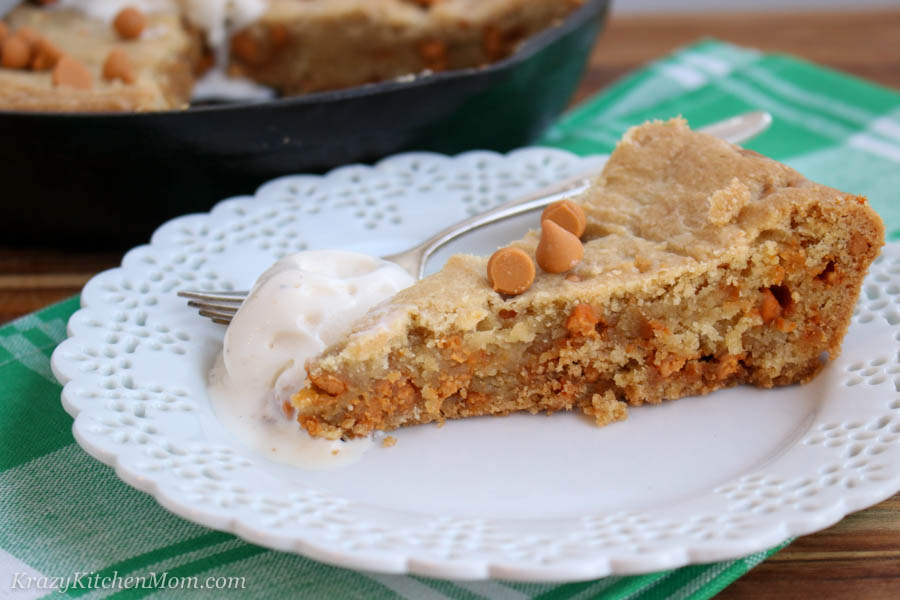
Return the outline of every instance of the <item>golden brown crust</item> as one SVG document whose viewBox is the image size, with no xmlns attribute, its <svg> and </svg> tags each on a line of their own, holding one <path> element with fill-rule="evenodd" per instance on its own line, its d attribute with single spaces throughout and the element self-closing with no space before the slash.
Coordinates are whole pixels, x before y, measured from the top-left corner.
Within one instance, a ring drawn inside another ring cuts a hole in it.
<svg viewBox="0 0 900 600">
<path fill-rule="evenodd" d="M 106 112 L 184 109 L 188 104 L 194 80 L 193 70 L 200 54 L 201 45 L 199 35 L 185 28 L 179 15 L 171 13 L 154 13 L 147 16 L 147 30 L 140 39 L 124 41 L 109 24 L 89 18 L 74 10 L 49 10 L 23 4 L 6 17 L 11 29 L 30 28 L 45 38 L 63 53 L 84 64 L 92 76 L 93 84 L 90 89 L 76 89 L 54 85 L 50 71 L 0 69 L 0 110 L 71 112 Z M 134 82 L 129 84 L 119 80 L 109 81 L 103 77 L 104 64 L 113 49 L 126 53 L 134 71 Z"/>
<path fill-rule="evenodd" d="M 423 72 L 483 66 L 509 56 L 524 39 L 554 24 L 581 5 L 582 0 L 310 0 L 269 0 L 265 15 L 234 35 L 231 41 L 229 74 L 247 77 L 289 95 L 362 85 Z M 5 19 L 13 31 L 25 26 L 52 41 L 61 51 L 86 65 L 97 83 L 89 90 L 60 89 L 45 72 L 47 56 L 40 57 L 38 69 L 0 68 L 0 110 L 85 112 L 169 110 L 187 108 L 195 76 L 204 64 L 199 34 L 184 25 L 178 12 L 142 14 L 132 8 L 121 11 L 112 24 L 94 20 L 74 10 L 48 10 L 33 4 L 23 4 Z M 125 49 L 136 70 L 135 82 L 124 82 L 121 77 L 103 77 L 104 63 L 112 50 Z"/>
<path fill-rule="evenodd" d="M 790 168 L 690 130 L 682 120 L 643 125 L 630 131 L 616 149 L 596 185 L 580 200 L 587 216 L 584 257 L 571 278 L 541 273 L 527 292 L 512 298 L 500 297 L 486 284 L 483 258 L 456 255 L 441 271 L 402 292 L 359 322 L 347 339 L 306 365 L 313 382 L 327 376 L 342 382 L 339 394 L 313 384 L 292 399 L 302 424 L 314 435 L 355 438 L 375 430 L 481 414 L 504 414 L 515 410 L 552 411 L 579 407 L 602 424 L 623 418 L 625 406 L 660 402 L 743 383 L 766 387 L 809 381 L 821 368 L 824 355 L 837 356 L 866 271 L 884 242 L 883 225 L 864 199 L 809 182 Z M 533 256 L 538 240 L 534 232 L 515 244 Z"/>
<path fill-rule="evenodd" d="M 580 0 L 443 0 L 422 3 L 410 0 L 337 0 L 302 2 L 291 0 L 273 0 L 265 16 L 238 34 L 232 47 L 232 72 L 273 87 L 288 95 L 342 88 L 391 79 L 430 70 L 439 71 L 480 66 L 497 61 L 511 54 L 522 40 L 556 23 L 580 5 Z"/>
</svg>

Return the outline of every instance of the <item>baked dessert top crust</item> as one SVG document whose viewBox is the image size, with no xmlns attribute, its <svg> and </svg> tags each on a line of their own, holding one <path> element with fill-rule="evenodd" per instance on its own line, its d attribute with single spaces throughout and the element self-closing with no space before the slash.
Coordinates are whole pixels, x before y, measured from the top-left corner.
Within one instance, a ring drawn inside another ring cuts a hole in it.
<svg viewBox="0 0 900 600">
<path fill-rule="evenodd" d="M 123 40 L 108 23 L 87 17 L 73 9 L 47 9 L 23 4 L 11 12 L 5 19 L 13 32 L 27 26 L 47 39 L 66 54 L 82 63 L 91 74 L 92 84 L 90 89 L 54 86 L 52 72 L 0 68 L 0 106 L 8 109 L 38 111 L 137 111 L 160 110 L 185 107 L 193 84 L 194 63 L 200 54 L 199 36 L 185 28 L 178 12 L 156 12 L 146 15 L 145 33 L 138 40 Z M 129 84 L 119 80 L 107 81 L 103 75 L 104 64 L 113 49 L 125 51 L 134 69 L 135 81 Z"/>
<path fill-rule="evenodd" d="M 682 275 L 708 271 L 721 261 L 747 256 L 752 248 L 771 248 L 773 266 L 778 264 L 775 241 L 791 237 L 792 217 L 814 212 L 833 213 L 848 223 L 838 234 L 850 237 L 849 247 L 868 252 L 873 239 L 883 241 L 883 225 L 864 199 L 811 182 L 787 166 L 704 134 L 690 131 L 685 120 L 677 119 L 664 123 L 657 122 L 634 128 L 624 136 L 595 185 L 579 199 L 587 216 L 583 259 L 568 276 L 539 274 L 530 289 L 517 296 L 505 297 L 491 290 L 485 275 L 487 258 L 463 255 L 453 256 L 441 271 L 399 294 L 357 323 L 348 338 L 315 361 L 317 369 L 337 369 L 339 364 L 385 361 L 385 349 L 402 342 L 411 328 L 420 327 L 433 331 L 467 331 L 470 338 L 478 338 L 479 323 L 502 310 L 532 313 L 539 319 L 542 312 L 565 311 L 580 303 L 628 302 L 629 296 L 686 295 L 690 292 L 671 288 Z M 520 341 L 535 334 L 524 319 L 511 328 L 484 331 L 484 344 Z M 540 236 L 533 231 L 515 244 L 533 256 Z M 820 264 L 824 257 L 806 256 L 802 269 Z M 850 221 L 866 224 L 867 229 L 853 231 Z"/>
<path fill-rule="evenodd" d="M 187 107 L 196 73 L 213 64 L 232 76 L 243 77 L 288 95 L 356 86 L 422 72 L 481 66 L 494 62 L 513 52 L 520 42 L 577 8 L 583 0 L 259 0 L 217 5 L 209 0 L 158 0 L 141 35 L 119 35 L 102 17 L 70 8 L 23 4 L 4 18 L 11 32 L 27 26 L 55 44 L 62 52 L 84 64 L 94 80 L 89 90 L 56 85 L 49 72 L 23 68 L 0 68 L 0 107 L 17 110 L 94 111 L 162 110 Z M 104 64 L 111 50 L 123 48 L 138 74 L 133 82 L 103 80 Z M 237 30 L 228 42 L 225 22 Z M 203 48 L 199 36 L 205 32 L 209 47 Z"/>
<path fill-rule="evenodd" d="M 232 41 L 231 71 L 273 87 L 288 95 L 334 89 L 393 79 L 427 71 L 440 71 L 484 66 L 512 54 L 521 42 L 541 30 L 551 27 L 581 4 L 581 0 L 442 0 L 424 1 L 402 0 L 311 0 L 306 2 L 271 0 L 267 12 L 254 23 L 238 31 Z"/>
</svg>

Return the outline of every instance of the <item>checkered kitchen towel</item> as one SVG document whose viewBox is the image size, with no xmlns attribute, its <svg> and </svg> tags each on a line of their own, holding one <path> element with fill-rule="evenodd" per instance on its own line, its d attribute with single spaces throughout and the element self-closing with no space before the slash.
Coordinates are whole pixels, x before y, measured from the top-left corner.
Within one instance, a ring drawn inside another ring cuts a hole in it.
<svg viewBox="0 0 900 600">
<path fill-rule="evenodd" d="M 765 551 L 736 561 L 692 566 L 672 571 L 567 584 L 520 584 L 501 581 L 466 583 L 412 577 L 366 574 L 324 565 L 296 555 L 268 550 L 174 517 L 147 495 L 121 483 L 110 469 L 91 458 L 72 441 L 71 419 L 60 406 L 60 388 L 50 372 L 49 357 L 55 345 L 65 336 L 65 322 L 79 304 L 75 298 L 26 317 L 0 329 L 0 598 L 30 598 L 45 594 L 47 585 L 67 586 L 67 596 L 222 596 L 387 599 L 535 599 L 599 598 L 614 599 L 710 598 L 776 550 Z M 543 142 L 582 153 L 609 152 L 627 126 L 649 119 L 684 115 L 696 127 L 751 109 L 766 109 L 775 116 L 772 128 L 747 146 L 793 165 L 812 179 L 868 196 L 887 223 L 892 239 L 900 235 L 900 203 L 893 202 L 900 187 L 900 93 L 784 56 L 768 55 L 712 41 L 690 46 L 635 73 L 564 117 L 546 136 Z M 172 577 L 242 577 L 243 591 L 174 591 L 167 589 L 94 589 L 93 583 L 116 574 L 119 578 L 164 573 Z"/>
</svg>

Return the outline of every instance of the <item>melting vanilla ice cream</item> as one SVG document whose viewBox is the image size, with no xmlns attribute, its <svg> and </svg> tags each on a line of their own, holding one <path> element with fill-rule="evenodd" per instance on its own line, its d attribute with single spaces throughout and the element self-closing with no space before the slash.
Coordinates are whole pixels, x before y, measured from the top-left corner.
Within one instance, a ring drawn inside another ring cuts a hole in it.
<svg viewBox="0 0 900 600">
<path fill-rule="evenodd" d="M 185 16 L 190 23 L 206 32 L 208 43 L 215 48 L 221 46 L 228 40 L 229 31 L 243 27 L 257 19 L 265 12 L 266 6 L 265 0 L 178 0 L 184 11 Z"/>
<path fill-rule="evenodd" d="M 229 76 L 226 72 L 228 61 L 230 40 L 233 33 L 248 25 L 263 15 L 266 9 L 266 0 L 178 0 L 182 7 L 186 18 L 189 22 L 206 33 L 207 42 L 213 50 L 215 63 L 196 83 L 192 95 L 194 101 L 220 100 L 225 101 L 259 101 L 273 99 L 276 94 L 274 89 L 256 83 L 248 79 Z"/>
<path fill-rule="evenodd" d="M 276 461 L 309 468 L 345 464 L 357 458 L 372 443 L 369 439 L 347 442 L 313 439 L 294 421 L 285 416 L 281 406 L 305 383 L 304 363 L 344 335 L 351 323 L 377 304 L 389 298 L 414 282 L 414 278 L 396 264 L 354 252 L 331 250 L 300 252 L 281 259 L 261 275 L 226 331 L 222 353 L 210 376 L 210 390 L 215 410 L 225 425 L 250 446 Z"/>
</svg>

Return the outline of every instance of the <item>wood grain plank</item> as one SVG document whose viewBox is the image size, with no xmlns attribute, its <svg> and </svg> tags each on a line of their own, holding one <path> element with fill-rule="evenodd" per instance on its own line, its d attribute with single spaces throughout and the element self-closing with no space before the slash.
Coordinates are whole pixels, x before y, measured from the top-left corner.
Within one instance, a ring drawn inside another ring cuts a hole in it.
<svg viewBox="0 0 900 600">
<path fill-rule="evenodd" d="M 592 55 L 588 72 L 576 96 L 576 102 L 580 102 L 617 78 L 638 67 L 678 48 L 709 37 L 770 52 L 784 52 L 833 68 L 843 70 L 890 87 L 900 88 L 900 10 L 824 12 L 633 16 L 617 16 L 614 11 Z"/>
<path fill-rule="evenodd" d="M 120 251 L 98 252 L 85 252 L 69 249 L 57 249 L 50 247 L 6 247 L 0 246 L 0 275 L 30 274 L 79 273 L 94 273 L 113 267 L 118 266 L 124 253 Z"/>
<path fill-rule="evenodd" d="M 900 493 L 891 498 L 866 510 L 852 514 L 830 528 L 814 534 L 801 537 L 717 595 L 718 600 L 743 600 L 775 598 L 789 600 L 871 599 L 876 600 L 897 600 L 900 596 Z"/>
<path fill-rule="evenodd" d="M 25 314 L 75 295 L 94 274 L 120 264 L 122 253 L 117 251 L 105 252 L 83 252 L 45 248 L 18 248 L 0 247 L 0 325 Z"/>
</svg>

